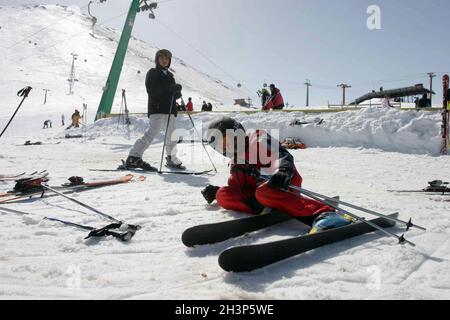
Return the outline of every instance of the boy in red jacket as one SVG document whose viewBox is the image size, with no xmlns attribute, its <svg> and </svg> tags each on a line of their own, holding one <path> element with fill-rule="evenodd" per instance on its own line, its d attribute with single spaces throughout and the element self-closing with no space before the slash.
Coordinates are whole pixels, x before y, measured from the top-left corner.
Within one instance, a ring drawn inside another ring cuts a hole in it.
<svg viewBox="0 0 450 320">
<path fill-rule="evenodd" d="M 308 225 L 312 225 L 314 220 L 322 213 L 335 211 L 334 209 L 318 201 L 304 197 L 289 188 L 290 184 L 301 187 L 302 179 L 295 166 L 293 156 L 276 141 L 266 133 L 258 130 L 253 133 L 247 135 L 240 123 L 228 117 L 224 117 L 211 123 L 208 128 L 208 142 L 218 152 L 231 159 L 231 172 L 227 186 L 219 187 L 208 185 L 202 192 L 207 202 L 212 203 L 215 199 L 222 208 L 252 214 L 260 214 L 266 207 L 290 214 Z M 277 165 L 277 169 L 268 182 L 259 181 L 258 177 L 262 169 L 272 170 Z M 256 150 L 263 150 L 267 151 L 269 163 L 263 163 L 258 156 L 254 162 L 251 154 Z M 235 140 L 235 136 L 241 137 L 245 141 L 240 148 L 229 140 Z M 230 136 L 230 131 L 235 134 Z"/>
</svg>

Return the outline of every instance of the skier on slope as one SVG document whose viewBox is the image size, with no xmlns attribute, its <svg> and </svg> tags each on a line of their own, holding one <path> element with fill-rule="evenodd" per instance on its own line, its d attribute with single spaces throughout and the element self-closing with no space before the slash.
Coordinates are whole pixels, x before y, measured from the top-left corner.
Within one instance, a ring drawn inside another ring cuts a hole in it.
<svg viewBox="0 0 450 320">
<path fill-rule="evenodd" d="M 208 185 L 202 192 L 207 202 L 212 203 L 215 199 L 222 208 L 253 214 L 261 214 L 265 210 L 274 209 L 291 215 L 312 227 L 313 232 L 340 226 L 350 223 L 348 218 L 337 214 L 334 209 L 318 201 L 304 197 L 288 188 L 290 184 L 300 187 L 303 180 L 295 166 L 293 156 L 266 132 L 258 130 L 250 134 L 246 134 L 242 124 L 228 117 L 224 117 L 214 121 L 208 126 L 208 142 L 216 151 L 231 159 L 231 175 L 228 180 L 228 185 L 221 187 Z M 268 182 L 260 182 L 258 177 L 262 169 L 275 172 Z M 265 150 L 268 157 L 269 163 L 262 164 L 259 154 L 256 158 L 251 156 L 254 151 Z M 235 137 L 244 141 L 239 148 L 239 142 L 235 143 Z M 278 155 L 275 159 L 274 155 Z"/>
<path fill-rule="evenodd" d="M 181 98 L 182 85 L 176 83 L 173 75 L 169 70 L 171 63 L 172 55 L 170 51 L 166 49 L 162 49 L 157 52 L 155 58 L 156 67 L 149 70 L 147 74 L 145 83 L 148 96 L 148 111 L 150 127 L 145 133 L 143 137 L 137 140 L 132 148 L 126 161 L 127 168 L 139 168 L 151 171 L 158 171 L 153 167 L 142 159 L 143 154 L 152 142 L 161 129 L 165 130 L 170 117 L 168 129 L 165 134 L 166 138 L 166 146 L 167 150 L 166 163 L 167 167 L 175 167 L 181 169 L 185 168 L 180 160 L 176 157 L 176 141 L 172 141 L 171 137 L 176 128 L 176 123 L 177 109 L 175 104 L 177 99 Z"/>
</svg>

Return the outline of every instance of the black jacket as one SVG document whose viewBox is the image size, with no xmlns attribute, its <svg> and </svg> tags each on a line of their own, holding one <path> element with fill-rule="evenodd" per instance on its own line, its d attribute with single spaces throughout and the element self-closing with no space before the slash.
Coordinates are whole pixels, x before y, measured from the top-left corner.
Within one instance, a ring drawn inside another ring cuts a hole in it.
<svg viewBox="0 0 450 320">
<path fill-rule="evenodd" d="M 175 94 L 171 91 L 171 87 L 175 84 L 175 80 L 173 74 L 167 70 L 166 75 L 162 69 L 157 67 L 149 70 L 146 76 L 146 80 L 145 84 L 148 95 L 148 115 L 155 114 L 169 114 L 172 108 L 172 115 L 177 115 L 177 108 L 174 102 L 181 97 L 181 92 L 176 92 Z M 171 109 L 171 100 L 173 104 Z"/>
<path fill-rule="evenodd" d="M 421 108 L 426 108 L 431 107 L 431 100 L 427 98 L 421 98 L 418 102 L 418 107 Z"/>
</svg>

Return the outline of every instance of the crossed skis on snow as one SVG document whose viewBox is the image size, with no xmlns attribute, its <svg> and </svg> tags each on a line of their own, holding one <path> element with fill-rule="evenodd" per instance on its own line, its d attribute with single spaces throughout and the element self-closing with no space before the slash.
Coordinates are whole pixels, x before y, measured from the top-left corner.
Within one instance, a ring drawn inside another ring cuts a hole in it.
<svg viewBox="0 0 450 320">
<path fill-rule="evenodd" d="M 400 220 L 397 213 L 387 215 L 342 201 L 338 198 L 333 198 L 302 188 L 290 185 L 290 188 L 298 192 L 323 203 L 333 208 L 340 214 L 347 214 L 358 221 L 345 226 L 283 240 L 254 245 L 233 247 L 222 252 L 218 257 L 219 264 L 225 271 L 244 272 L 255 270 L 325 245 L 374 231 L 378 230 L 390 237 L 396 238 L 399 244 L 407 244 L 415 246 L 413 242 L 405 239 L 404 234 L 399 236 L 392 232 L 386 230 L 386 228 L 394 227 L 397 223 L 404 225 L 407 231 L 413 227 L 426 231 L 424 227 L 414 224 L 411 219 L 407 221 Z M 295 218 L 277 211 L 272 211 L 260 215 L 241 219 L 197 226 L 187 229 L 182 236 L 183 243 L 188 247 L 217 243 L 274 225 Z M 371 220 L 367 220 L 341 208 L 340 205 L 344 206 L 376 216 L 378 218 Z M 259 176 L 263 180 L 269 180 L 269 176 Z"/>
</svg>

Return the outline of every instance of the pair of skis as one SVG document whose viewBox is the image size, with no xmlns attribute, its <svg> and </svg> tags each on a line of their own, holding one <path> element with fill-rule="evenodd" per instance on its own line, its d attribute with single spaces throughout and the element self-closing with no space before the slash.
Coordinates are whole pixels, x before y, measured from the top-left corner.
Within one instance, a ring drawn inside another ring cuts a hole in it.
<svg viewBox="0 0 450 320">
<path fill-rule="evenodd" d="M 146 170 L 139 168 L 130 168 L 125 165 L 125 161 L 123 159 L 122 161 L 122 165 L 121 165 L 116 169 L 89 169 L 90 171 L 107 172 L 129 171 L 133 172 L 146 173 L 168 174 L 191 175 L 196 176 L 203 175 L 207 175 L 213 172 L 214 170 L 194 171 L 185 170 L 173 168 L 171 170 L 167 170 L 159 171 L 159 170 L 155 168 L 155 170 Z"/>
<path fill-rule="evenodd" d="M 391 237 L 395 237 L 401 245 L 405 243 L 415 246 L 412 242 L 405 239 L 404 235 L 399 236 L 384 229 L 395 226 L 396 222 L 403 224 L 408 231 L 412 226 L 422 230 L 426 229 L 412 223 L 411 219 L 407 221 L 398 220 L 398 213 L 386 215 L 345 202 L 335 199 L 301 188 L 290 185 L 290 188 L 311 198 L 319 201 L 333 208 L 340 214 L 346 214 L 357 220 L 357 222 L 341 227 L 312 234 L 303 235 L 289 239 L 256 245 L 235 247 L 222 252 L 219 257 L 219 264 L 225 271 L 242 272 L 251 271 L 283 260 L 319 247 L 328 244 L 378 230 Z M 273 211 L 267 214 L 236 220 L 193 227 L 186 230 L 182 236 L 183 243 L 188 247 L 219 242 L 246 234 L 293 218 L 277 211 Z M 367 220 L 339 207 L 337 203 L 345 206 L 377 216 L 378 218 L 371 220 Z M 267 177 L 260 176 L 264 181 Z"/>
<path fill-rule="evenodd" d="M 389 190 L 390 192 L 405 193 L 416 193 L 437 194 L 442 194 L 440 195 L 450 194 L 450 191 L 449 182 L 445 182 L 441 180 L 434 180 L 430 182 L 427 183 L 429 184 L 426 188 L 419 190 Z"/>
<path fill-rule="evenodd" d="M 120 178 L 108 180 L 97 181 L 87 182 L 83 182 L 75 184 L 71 183 L 52 187 L 54 189 L 58 191 L 65 191 L 78 192 L 92 189 L 102 187 L 126 183 L 130 182 L 134 180 L 134 175 L 128 174 Z M 43 196 L 45 189 L 40 185 L 33 189 L 32 189 L 27 192 L 19 192 L 11 191 L 1 194 L 0 195 L 0 204 L 7 203 L 23 199 L 30 198 L 34 196 Z M 140 181 L 145 180 L 145 176 L 140 176 L 135 180 Z"/>
<path fill-rule="evenodd" d="M 260 244 L 233 247 L 222 252 L 218 257 L 219 264 L 225 271 L 232 272 L 247 272 L 255 270 L 306 252 L 320 247 L 324 245 L 333 243 L 368 233 L 377 230 L 364 222 L 357 222 L 349 225 L 312 234 L 308 234 L 282 240 Z M 182 238 L 183 243 L 189 247 L 217 243 L 253 232 L 287 221 L 294 219 L 293 217 L 281 212 L 275 211 L 256 216 L 216 223 L 196 226 L 188 229 L 183 233 Z M 382 228 L 386 228 L 395 226 L 395 222 L 384 218 L 378 218 L 369 221 Z M 398 213 L 387 216 L 391 218 L 398 218 Z"/>
<path fill-rule="evenodd" d="M 38 172 L 39 171 L 35 171 L 27 174 L 28 173 L 24 172 L 19 174 L 3 175 L 0 175 L 0 181 L 13 181 L 21 179 L 30 179 L 36 176 L 42 175 L 42 174 L 46 173 L 46 170 L 45 170 Z"/>
</svg>

